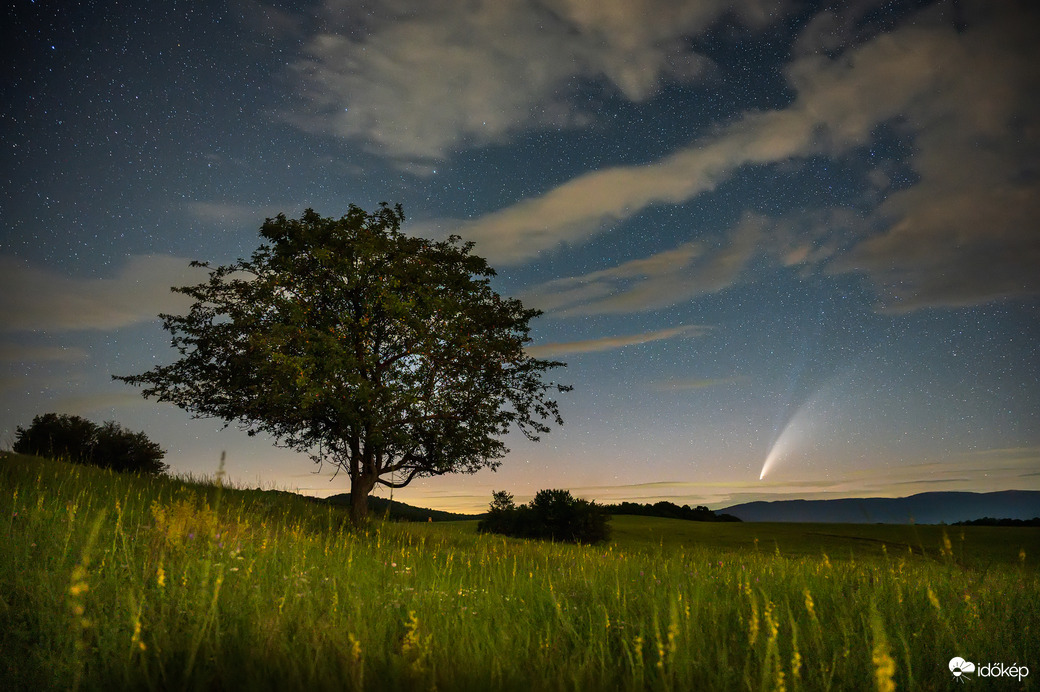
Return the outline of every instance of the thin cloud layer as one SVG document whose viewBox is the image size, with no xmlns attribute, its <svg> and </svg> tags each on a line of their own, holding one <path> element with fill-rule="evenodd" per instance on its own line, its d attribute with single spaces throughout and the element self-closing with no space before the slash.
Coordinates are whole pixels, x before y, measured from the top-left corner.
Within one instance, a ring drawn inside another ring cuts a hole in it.
<svg viewBox="0 0 1040 692">
<path fill-rule="evenodd" d="M 86 350 L 79 347 L 45 346 L 32 347 L 20 345 L 0 343 L 0 363 L 50 362 L 57 363 L 67 363 L 85 360 L 89 357 Z"/>
<path fill-rule="evenodd" d="M 407 163 L 441 160 L 458 148 L 495 142 L 526 128 L 570 126 L 586 122 L 595 115 L 575 105 L 572 95 L 583 80 L 604 81 L 632 102 L 647 99 L 666 81 L 694 81 L 710 68 L 709 60 L 690 49 L 685 37 L 701 34 L 725 15 L 757 29 L 780 18 L 786 2 L 714 0 L 675 3 L 668 0 L 589 2 L 582 0 L 482 0 L 464 4 L 456 0 L 398 0 L 365 8 L 350 0 L 326 0 L 321 9 L 320 29 L 305 42 L 305 58 L 291 65 L 291 77 L 302 99 L 285 118 L 302 128 L 358 141 L 375 153 Z"/>
<path fill-rule="evenodd" d="M 649 388 L 658 392 L 683 392 L 694 391 L 719 386 L 730 385 L 742 381 L 741 377 L 730 377 L 728 378 L 716 378 L 712 379 L 696 378 L 687 378 L 656 381 L 649 384 Z"/>
<path fill-rule="evenodd" d="M 917 23 L 881 35 L 834 58 L 816 54 L 794 60 L 785 71 L 798 97 L 784 110 L 747 113 L 742 119 L 656 163 L 592 171 L 552 190 L 458 227 L 464 237 L 477 241 L 479 251 L 499 263 L 524 262 L 563 244 L 583 244 L 607 225 L 627 220 L 652 205 L 683 203 L 712 190 L 743 166 L 774 163 L 811 155 L 838 156 L 870 142 L 877 125 L 891 122 L 913 137 L 915 151 L 909 162 L 921 179 L 906 190 L 891 192 L 863 224 L 882 229 L 827 265 L 831 272 L 863 272 L 874 281 L 886 309 L 904 310 L 931 305 L 964 305 L 1040 291 L 1038 225 L 1040 218 L 1040 186 L 1034 164 L 1040 157 L 1040 131 L 1034 126 L 1040 116 L 1040 51 L 1029 23 L 1002 16 L 996 8 L 971 17 L 970 27 L 962 35 L 934 9 L 919 16 Z M 585 288 L 592 302 L 603 297 L 595 288 Z"/>
<path fill-rule="evenodd" d="M 706 326 L 686 325 L 633 335 L 613 336 L 590 340 L 556 343 L 532 346 L 525 349 L 529 356 L 537 358 L 557 357 L 582 353 L 597 352 L 612 350 L 628 346 L 647 343 L 679 337 L 692 337 L 701 335 L 712 329 Z"/>
<path fill-rule="evenodd" d="M 525 302 L 558 316 L 623 313 L 667 307 L 706 294 L 722 290 L 734 284 L 756 249 L 768 223 L 767 219 L 748 213 L 731 231 L 727 241 L 721 248 L 709 249 L 701 242 L 691 242 L 651 256 L 626 262 L 616 267 L 578 276 L 557 279 L 533 288 L 524 295 Z"/>
<path fill-rule="evenodd" d="M 601 231 L 607 224 L 627 220 L 653 204 L 682 204 L 728 180 L 741 166 L 768 164 L 817 153 L 837 154 L 868 141 L 874 126 L 898 116 L 909 101 L 927 85 L 935 56 L 914 46 L 928 37 L 928 32 L 910 29 L 911 37 L 885 35 L 835 60 L 815 56 L 797 61 L 788 69 L 788 76 L 799 95 L 793 104 L 784 110 L 747 113 L 741 120 L 654 164 L 596 170 L 566 183 L 537 198 L 528 199 L 460 227 L 461 235 L 478 243 L 479 251 L 500 262 L 518 262 L 532 259 L 545 250 L 566 243 L 579 245 Z"/>
<path fill-rule="evenodd" d="M 267 217 L 272 217 L 281 212 L 296 208 L 296 205 L 288 205 L 279 208 L 272 205 L 261 207 L 239 203 L 218 201 L 208 201 L 204 202 L 192 202 L 186 205 L 186 210 L 193 218 L 207 223 L 220 224 L 254 223 L 259 227 Z"/>
<path fill-rule="evenodd" d="M 190 299 L 170 291 L 171 287 L 191 284 L 201 280 L 200 270 L 190 269 L 188 260 L 166 255 L 144 255 L 131 257 L 112 279 L 73 279 L 52 270 L 28 266 L 10 257 L 0 257 L 0 324 L 5 331 L 42 331 L 101 330 L 112 329 L 155 319 L 158 313 L 184 311 L 190 304 Z"/>
<path fill-rule="evenodd" d="M 907 109 L 907 123 L 917 131 L 912 165 L 921 178 L 916 185 L 890 195 L 874 214 L 887 230 L 864 241 L 835 264 L 834 271 L 863 271 L 874 281 L 882 297 L 882 307 L 895 312 L 930 306 L 960 306 L 1040 292 L 1040 173 L 1037 166 L 1040 154 L 1040 45 L 1036 40 L 1036 24 L 997 17 L 986 31 L 972 31 L 944 42 L 934 58 L 942 68 L 925 97 L 916 99 Z"/>
<path fill-rule="evenodd" d="M 156 402 L 148 402 L 140 396 L 139 392 L 125 391 L 119 392 L 103 392 L 87 395 L 62 397 L 54 401 L 50 406 L 54 411 L 67 414 L 84 416 L 110 410 L 145 406 L 154 406 Z"/>
</svg>

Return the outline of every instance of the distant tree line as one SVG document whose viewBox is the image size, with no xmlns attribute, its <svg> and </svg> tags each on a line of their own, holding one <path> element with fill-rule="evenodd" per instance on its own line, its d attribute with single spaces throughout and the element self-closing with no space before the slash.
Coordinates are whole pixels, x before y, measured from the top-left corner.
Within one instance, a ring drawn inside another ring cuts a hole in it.
<svg viewBox="0 0 1040 692">
<path fill-rule="evenodd" d="M 741 521 L 738 517 L 728 514 L 718 514 L 704 506 L 699 506 L 692 508 L 685 504 L 680 506 L 668 501 L 660 501 L 653 504 L 643 504 L 627 502 L 603 506 L 604 511 L 612 515 L 630 515 L 649 516 L 697 521 L 722 522 L 737 522 Z"/>
<path fill-rule="evenodd" d="M 165 452 L 157 443 L 153 442 L 142 432 L 132 432 L 111 421 L 99 425 L 78 416 L 51 413 L 36 416 L 27 428 L 17 426 L 13 451 L 18 453 L 34 455 L 105 468 L 121 472 L 135 472 L 147 474 L 162 474 L 168 471 L 168 465 L 162 462 Z"/>
<path fill-rule="evenodd" d="M 551 489 L 539 491 L 529 504 L 516 506 L 512 495 L 505 491 L 495 491 L 487 514 L 478 524 L 478 531 L 523 538 L 536 538 L 564 542 L 590 544 L 606 541 L 610 538 L 609 516 L 603 507 L 594 502 L 573 497 L 568 490 Z"/>
<path fill-rule="evenodd" d="M 1010 527 L 1040 527 L 1040 517 L 1035 517 L 1031 519 L 1020 519 L 984 517 L 979 519 L 967 521 L 955 522 L 953 526 L 987 526 Z"/>
</svg>

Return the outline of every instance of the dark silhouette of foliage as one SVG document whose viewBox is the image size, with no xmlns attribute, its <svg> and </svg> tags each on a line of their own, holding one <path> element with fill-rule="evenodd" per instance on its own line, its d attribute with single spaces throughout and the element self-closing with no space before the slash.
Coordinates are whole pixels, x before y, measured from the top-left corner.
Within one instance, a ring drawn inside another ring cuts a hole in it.
<svg viewBox="0 0 1040 692">
<path fill-rule="evenodd" d="M 500 511 L 507 511 L 515 509 L 516 505 L 515 504 L 513 495 L 503 490 L 501 491 L 493 491 L 493 500 L 489 507 L 491 512 Z"/>
<path fill-rule="evenodd" d="M 478 530 L 484 532 L 492 532 L 512 536 L 519 535 L 517 528 L 518 509 L 511 494 L 506 491 L 493 491 L 493 498 L 487 514 L 478 524 Z"/>
<path fill-rule="evenodd" d="M 543 373 L 564 363 L 532 358 L 525 353 L 530 320 L 542 313 L 500 296 L 489 285 L 495 271 L 455 235 L 439 243 L 402 234 L 403 211 L 383 205 L 372 215 L 353 205 L 343 218 L 323 218 L 309 208 L 298 221 L 281 215 L 264 223 L 260 233 L 265 242 L 246 260 L 213 268 L 207 263 L 192 263 L 211 270 L 207 283 L 173 289 L 196 300 L 187 315 L 160 315 L 181 359 L 145 373 L 116 379 L 143 387 L 144 396 L 176 404 L 197 417 L 215 417 L 238 424 L 250 434 L 268 433 L 281 445 L 307 452 L 317 464 L 329 462 L 350 475 L 352 519 L 359 524 L 366 518 L 368 496 L 376 484 L 400 489 L 416 478 L 494 468 L 508 450 L 499 438 L 515 426 L 531 440 L 550 429 L 545 421 L 563 422 L 549 392 L 567 392 L 571 388 L 543 381 Z"/>
<path fill-rule="evenodd" d="M 604 511 L 612 515 L 627 515 L 650 516 L 698 521 L 723 522 L 738 522 L 742 520 L 737 517 L 729 514 L 719 514 L 702 505 L 692 508 L 685 504 L 680 506 L 668 501 L 660 501 L 653 504 L 643 504 L 626 502 L 604 506 Z"/>
<path fill-rule="evenodd" d="M 1031 519 L 1022 519 L 1002 518 L 984 517 L 974 520 L 969 520 L 956 522 L 951 525 L 958 526 L 985 526 L 1008 527 L 1040 527 L 1040 517 L 1035 517 Z"/>
<path fill-rule="evenodd" d="M 97 424 L 80 417 L 63 414 L 49 413 L 35 416 L 28 429 L 17 425 L 15 442 L 12 448 L 15 452 L 65 460 L 80 463 L 87 463 L 91 457 L 97 430 Z"/>
<path fill-rule="evenodd" d="M 113 422 L 106 422 L 98 429 L 93 454 L 94 464 L 122 472 L 137 472 L 153 474 L 165 473 L 169 466 L 161 462 L 165 454 L 158 444 L 152 441 L 142 432 L 132 432 Z"/>
<path fill-rule="evenodd" d="M 579 498 L 574 498 L 568 490 L 540 490 L 528 505 L 515 506 L 511 495 L 503 491 L 495 491 L 487 516 L 478 523 L 478 531 L 496 533 L 515 537 L 547 539 L 564 542 L 592 544 L 608 540 L 610 535 L 609 517 L 599 504 Z"/>
<path fill-rule="evenodd" d="M 35 417 L 28 428 L 17 427 L 13 452 L 47 457 L 96 466 L 122 472 L 135 472 L 149 474 L 162 474 L 168 470 L 168 465 L 162 462 L 165 452 L 157 443 L 153 442 L 142 432 L 133 433 L 114 422 L 107 422 L 100 426 L 78 416 L 63 414 L 49 413 Z"/>
</svg>

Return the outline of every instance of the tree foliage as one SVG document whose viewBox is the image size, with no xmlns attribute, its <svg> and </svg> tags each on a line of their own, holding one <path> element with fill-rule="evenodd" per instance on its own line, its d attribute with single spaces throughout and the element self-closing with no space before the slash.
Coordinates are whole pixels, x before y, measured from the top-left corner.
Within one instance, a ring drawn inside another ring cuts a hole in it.
<svg viewBox="0 0 1040 692">
<path fill-rule="evenodd" d="M 717 513 L 704 506 L 697 506 L 693 508 L 685 504 L 680 506 L 668 501 L 660 501 L 653 504 L 646 504 L 626 502 L 604 506 L 605 511 L 613 515 L 629 515 L 652 516 L 697 521 L 724 522 L 741 522 L 739 518 L 733 515 L 722 513 Z"/>
<path fill-rule="evenodd" d="M 455 235 L 440 243 L 402 234 L 403 212 L 384 204 L 372 214 L 352 205 L 341 219 L 323 218 L 309 208 L 298 221 L 281 215 L 266 221 L 260 232 L 264 242 L 249 258 L 226 266 L 192 263 L 210 270 L 207 283 L 173 289 L 195 299 L 187 315 L 161 315 L 180 360 L 139 375 L 116 378 L 144 388 L 143 395 L 180 406 L 196 417 L 216 417 L 241 426 L 251 434 L 268 433 L 281 445 L 307 452 L 316 462 L 330 462 L 350 475 L 353 519 L 364 519 L 368 494 L 377 484 L 401 488 L 416 478 L 494 468 L 508 450 L 499 438 L 514 426 L 532 440 L 550 429 L 545 421 L 563 424 L 552 393 L 570 389 L 542 379 L 545 371 L 564 364 L 526 356 L 530 320 L 541 313 L 500 296 L 489 285 L 495 271 Z"/>
<path fill-rule="evenodd" d="M 99 425 L 78 416 L 52 413 L 35 416 L 28 428 L 17 427 L 13 451 L 97 466 L 123 472 L 136 472 L 150 474 L 160 474 L 168 471 L 168 465 L 162 462 L 165 452 L 157 443 L 153 442 L 142 432 L 132 432 L 111 421 Z"/>
<path fill-rule="evenodd" d="M 591 544 L 608 540 L 610 535 L 609 516 L 602 507 L 594 502 L 573 497 L 568 490 L 551 489 L 539 491 L 529 504 L 516 506 L 511 495 L 505 491 L 495 491 L 486 517 L 478 523 L 478 530 L 516 537 L 549 539 L 556 541 Z"/>
</svg>

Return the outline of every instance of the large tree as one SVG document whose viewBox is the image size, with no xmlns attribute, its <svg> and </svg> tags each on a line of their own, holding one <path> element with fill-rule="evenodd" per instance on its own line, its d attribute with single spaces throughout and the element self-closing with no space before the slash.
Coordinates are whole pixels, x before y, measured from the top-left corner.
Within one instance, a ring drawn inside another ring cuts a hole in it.
<svg viewBox="0 0 1040 692">
<path fill-rule="evenodd" d="M 176 404 L 197 417 L 216 417 L 241 426 L 251 434 L 268 433 L 281 445 L 307 452 L 317 463 L 332 463 L 349 474 L 353 520 L 360 523 L 367 514 L 367 496 L 377 484 L 397 489 L 417 478 L 497 467 L 507 450 L 500 437 L 514 427 L 532 439 L 549 430 L 547 421 L 563 424 L 552 393 L 571 389 L 542 379 L 545 372 L 564 363 L 528 357 L 523 347 L 529 342 L 529 321 L 541 313 L 498 295 L 489 285 L 495 271 L 455 235 L 441 243 L 402 234 L 403 210 L 383 204 L 373 214 L 351 205 L 343 218 L 323 218 L 309 208 L 298 220 L 279 215 L 261 226 L 264 243 L 247 259 L 223 267 L 195 261 L 210 272 L 207 283 L 172 289 L 195 299 L 187 315 L 160 315 L 181 358 L 140 375 L 115 378 L 144 388 L 143 395 Z"/>
</svg>

